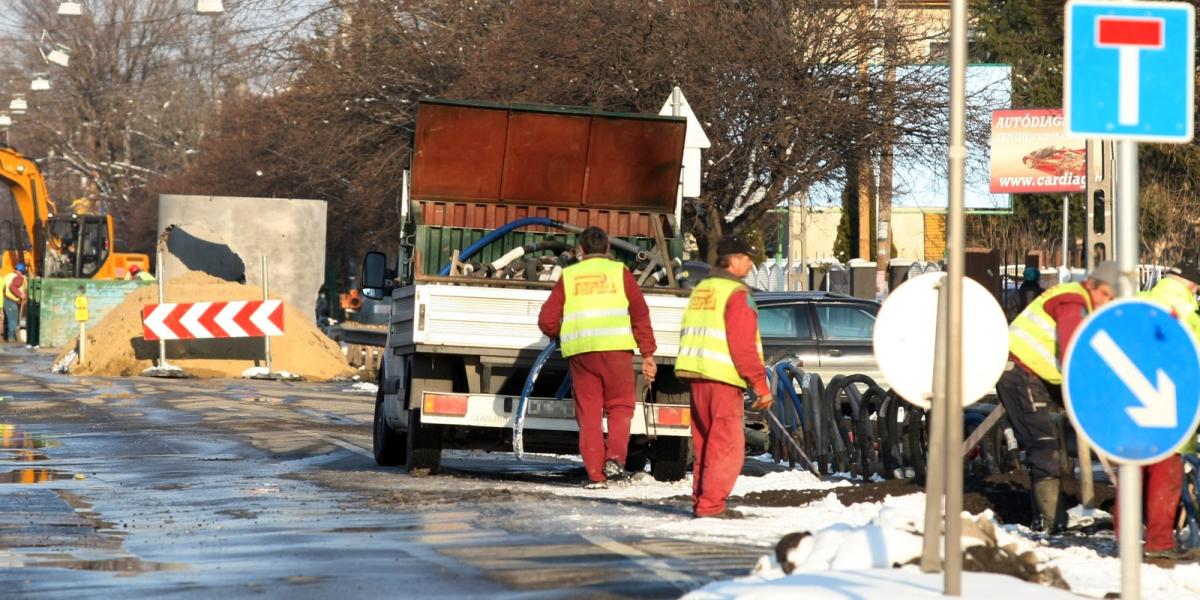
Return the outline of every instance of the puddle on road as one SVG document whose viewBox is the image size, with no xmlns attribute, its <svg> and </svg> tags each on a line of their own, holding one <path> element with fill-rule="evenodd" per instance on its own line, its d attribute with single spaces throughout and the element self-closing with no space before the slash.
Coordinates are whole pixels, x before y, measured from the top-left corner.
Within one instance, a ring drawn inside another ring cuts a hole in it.
<svg viewBox="0 0 1200 600">
<path fill-rule="evenodd" d="M 28 433 L 13 424 L 0 423 L 0 450 L 33 450 L 50 447 L 60 447 L 62 443 L 50 435 Z"/>
<path fill-rule="evenodd" d="M 0 449 L 0 461 L 6 461 L 21 462 L 47 460 L 48 457 L 44 454 L 33 450 L 15 449 Z"/>
<path fill-rule="evenodd" d="M 0 484 L 36 484 L 54 480 L 65 480 L 74 479 L 74 475 L 51 469 L 19 469 L 6 472 L 0 472 Z"/>
<path fill-rule="evenodd" d="M 77 570 L 114 572 L 126 575 L 136 575 L 150 572 L 183 570 L 187 568 L 187 564 L 144 561 L 135 557 L 125 557 L 87 560 L 68 557 L 63 559 L 45 560 L 32 560 L 25 563 L 25 567 L 46 568 L 61 568 Z"/>
</svg>

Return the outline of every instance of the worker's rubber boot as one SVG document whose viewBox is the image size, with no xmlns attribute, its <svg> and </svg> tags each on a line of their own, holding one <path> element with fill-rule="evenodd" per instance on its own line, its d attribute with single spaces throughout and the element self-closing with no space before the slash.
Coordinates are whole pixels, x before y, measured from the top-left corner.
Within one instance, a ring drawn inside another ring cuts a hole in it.
<svg viewBox="0 0 1200 600">
<path fill-rule="evenodd" d="M 1067 522 L 1065 506 L 1061 496 L 1061 483 L 1059 479 L 1050 478 L 1034 482 L 1033 487 L 1036 515 L 1034 521 L 1034 529 L 1039 529 L 1037 525 L 1040 520 L 1041 525 L 1040 529 L 1052 534 L 1065 530 Z"/>
</svg>

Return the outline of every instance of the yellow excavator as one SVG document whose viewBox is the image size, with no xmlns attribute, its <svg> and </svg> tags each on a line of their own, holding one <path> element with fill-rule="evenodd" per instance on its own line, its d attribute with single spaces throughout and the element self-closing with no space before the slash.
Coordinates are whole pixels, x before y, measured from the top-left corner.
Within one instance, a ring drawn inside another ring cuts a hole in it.
<svg viewBox="0 0 1200 600">
<path fill-rule="evenodd" d="M 106 214 L 72 214 L 65 216 L 53 215 L 44 179 L 35 162 L 8 146 L 0 145 L 0 178 L 8 187 L 13 201 L 6 206 L 0 196 L 0 276 L 13 271 L 17 263 L 24 262 L 32 275 L 38 277 L 96 279 L 124 279 L 133 264 L 148 272 L 151 262 L 146 254 L 116 253 L 113 248 L 114 233 L 112 218 Z"/>
</svg>

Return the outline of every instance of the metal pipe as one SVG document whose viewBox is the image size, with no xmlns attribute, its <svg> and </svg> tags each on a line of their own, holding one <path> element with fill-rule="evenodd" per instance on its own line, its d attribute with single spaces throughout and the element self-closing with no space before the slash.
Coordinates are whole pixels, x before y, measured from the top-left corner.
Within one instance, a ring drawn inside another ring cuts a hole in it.
<svg viewBox="0 0 1200 600">
<path fill-rule="evenodd" d="M 965 273 L 965 249 L 964 212 L 966 139 L 965 116 L 965 79 L 967 59 L 967 0 L 951 0 L 952 35 L 950 105 L 949 192 L 947 235 L 948 257 L 947 318 L 945 398 L 945 431 L 947 442 L 956 446 L 963 440 L 963 345 L 962 333 L 963 301 L 963 280 Z M 944 595 L 960 596 L 962 560 L 961 540 L 962 518 L 963 455 L 959 452 L 948 452 L 945 457 L 946 479 L 945 571 Z"/>
</svg>

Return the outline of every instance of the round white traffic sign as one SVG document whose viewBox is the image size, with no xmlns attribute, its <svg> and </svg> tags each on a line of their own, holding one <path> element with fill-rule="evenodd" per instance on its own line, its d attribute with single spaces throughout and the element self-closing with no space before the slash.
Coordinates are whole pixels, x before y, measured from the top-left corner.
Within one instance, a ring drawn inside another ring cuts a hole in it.
<svg viewBox="0 0 1200 600">
<path fill-rule="evenodd" d="M 929 409 L 933 391 L 934 361 L 936 340 L 938 295 L 940 284 L 947 275 L 943 272 L 924 274 L 905 282 L 889 295 L 879 311 L 874 330 L 874 350 L 880 369 L 896 392 L 907 401 L 924 409 Z M 991 391 L 1005 368 L 1008 356 L 1008 325 L 1003 311 L 992 295 L 980 284 L 969 278 L 964 278 L 962 328 L 963 350 L 963 405 L 971 404 Z"/>
</svg>

